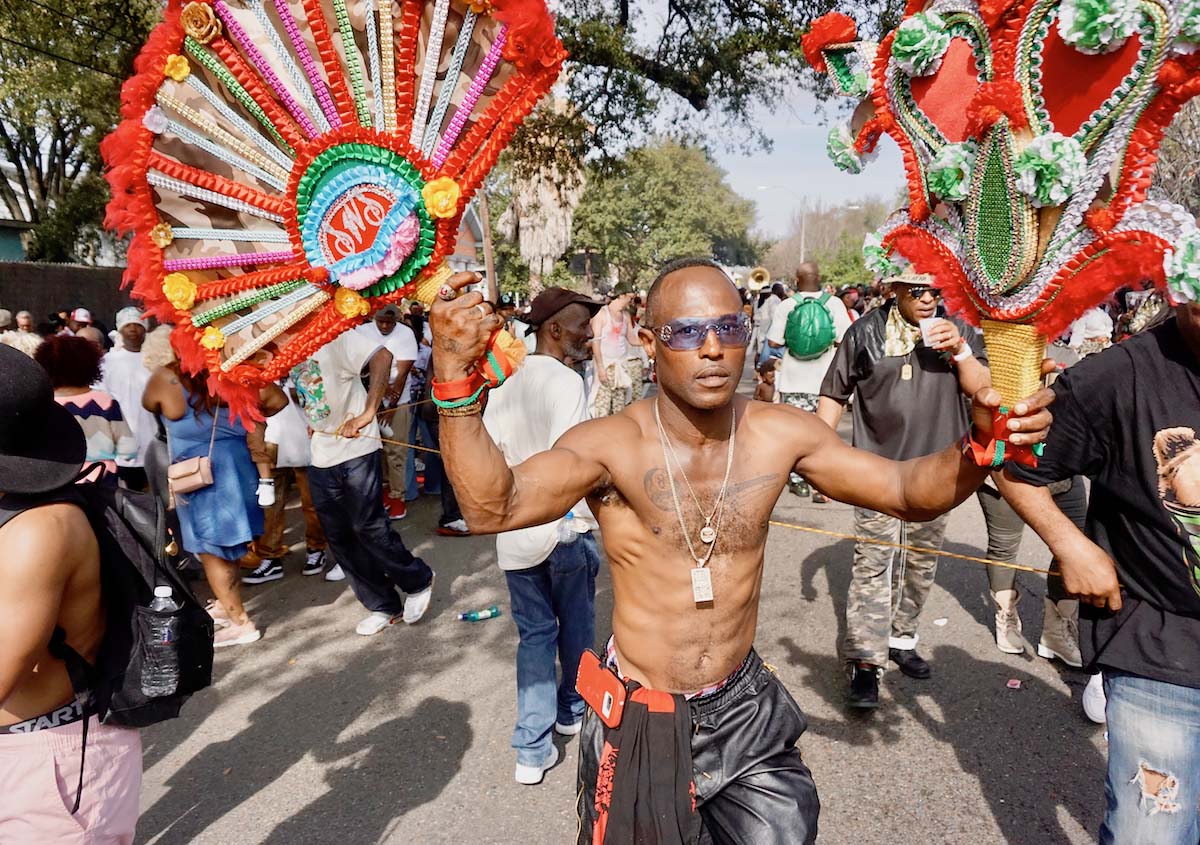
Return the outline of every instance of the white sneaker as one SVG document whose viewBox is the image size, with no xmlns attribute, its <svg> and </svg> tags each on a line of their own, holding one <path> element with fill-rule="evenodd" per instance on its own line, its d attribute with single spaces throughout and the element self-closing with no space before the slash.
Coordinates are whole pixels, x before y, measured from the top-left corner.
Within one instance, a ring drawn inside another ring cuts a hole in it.
<svg viewBox="0 0 1200 845">
<path fill-rule="evenodd" d="M 429 587 L 415 594 L 406 595 L 402 621 L 410 625 L 417 623 L 426 613 L 430 605 L 434 581 L 431 580 Z"/>
<path fill-rule="evenodd" d="M 258 641 L 262 636 L 261 632 L 251 620 L 239 625 L 228 625 L 216 631 L 214 637 L 214 648 L 222 648 L 248 644 Z"/>
<path fill-rule="evenodd" d="M 1086 716 L 1096 724 L 1106 724 L 1106 698 L 1103 686 L 1103 677 L 1101 672 L 1092 675 L 1082 695 L 1082 705 Z"/>
<path fill-rule="evenodd" d="M 577 721 L 569 724 L 565 724 L 558 722 L 555 723 L 554 728 L 555 733 L 562 736 L 572 736 L 577 735 L 581 732 L 582 726 L 582 718 Z"/>
<path fill-rule="evenodd" d="M 546 772 L 558 763 L 560 756 L 558 746 L 552 746 L 550 755 L 545 763 L 540 766 L 529 766 L 518 763 L 515 770 L 515 780 L 519 783 L 525 785 L 536 785 L 541 783 Z"/>
<path fill-rule="evenodd" d="M 272 506 L 275 502 L 275 488 L 273 479 L 259 478 L 258 485 L 256 493 L 259 506 L 264 508 Z"/>
<path fill-rule="evenodd" d="M 324 574 L 324 580 L 328 582 L 337 582 L 345 580 L 346 576 L 340 564 L 336 564 Z"/>
<path fill-rule="evenodd" d="M 400 616 L 381 612 L 373 612 L 361 621 L 356 628 L 356 633 L 362 636 L 371 636 L 379 633 L 394 623 Z"/>
</svg>

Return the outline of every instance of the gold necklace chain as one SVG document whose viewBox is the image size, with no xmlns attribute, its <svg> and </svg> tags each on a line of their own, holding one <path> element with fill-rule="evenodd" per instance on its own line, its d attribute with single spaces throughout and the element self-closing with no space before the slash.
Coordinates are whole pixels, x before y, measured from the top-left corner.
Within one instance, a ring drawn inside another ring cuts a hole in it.
<svg viewBox="0 0 1200 845">
<path fill-rule="evenodd" d="M 675 454 L 661 420 L 657 397 L 654 405 L 655 417 L 667 471 L 669 485 L 676 514 L 690 554 L 695 563 L 701 568 L 705 566 L 713 554 L 720 529 L 723 513 L 723 504 L 731 472 L 735 447 L 736 412 L 731 409 L 731 425 L 725 475 L 712 515 L 705 520 L 705 528 L 709 528 L 709 523 L 715 516 L 716 522 L 713 528 L 713 538 L 703 557 L 697 555 L 686 525 L 669 458 Z M 704 513 L 686 475 L 682 465 L 675 456 L 680 472 L 696 500 L 697 507 L 702 517 Z"/>
</svg>

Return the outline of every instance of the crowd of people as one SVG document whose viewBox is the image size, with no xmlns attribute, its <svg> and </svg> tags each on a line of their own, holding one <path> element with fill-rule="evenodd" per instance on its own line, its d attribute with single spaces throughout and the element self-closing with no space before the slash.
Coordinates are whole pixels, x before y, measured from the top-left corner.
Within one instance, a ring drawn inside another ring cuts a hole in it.
<svg viewBox="0 0 1200 845">
<path fill-rule="evenodd" d="M 806 723 L 797 705 L 753 650 L 767 518 L 784 488 L 819 505 L 831 498 L 854 505 L 855 545 L 841 650 L 850 709 L 875 709 L 887 666 L 922 680 L 935 668 L 918 653 L 920 615 L 933 583 L 950 510 L 974 494 L 987 522 L 989 560 L 1015 562 L 1026 522 L 1048 542 L 1061 575 L 1048 578 L 1038 655 L 1095 672 L 1083 701 L 1090 719 L 1109 722 L 1110 761 L 1102 842 L 1195 842 L 1200 784 L 1178 775 L 1200 769 L 1194 738 L 1200 663 L 1197 454 L 1192 395 L 1200 396 L 1200 305 L 1172 305 L 1160 294 L 1130 291 L 1083 316 L 1051 349 L 1058 381 L 1014 409 L 1007 435 L 1013 444 L 1049 443 L 1039 468 L 987 469 L 973 461 L 971 443 L 990 437 L 995 395 L 979 330 L 945 313 L 932 279 L 909 272 L 870 286 L 831 290 L 811 261 L 757 296 L 737 289 L 716 263 L 695 258 L 668 264 L 646 294 L 618 285 L 603 302 L 559 288 L 546 289 L 525 308 L 466 291 L 479 277 L 462 273 L 443 289 L 430 316 L 419 303 L 385 307 L 260 392 L 257 410 L 266 424 L 246 425 L 175 359 L 166 325 L 152 329 L 136 307 L 120 310 L 109 333 L 81 306 L 41 320 L 0 308 L 0 416 L 20 423 L 0 427 L 0 528 L 6 548 L 29 549 L 46 530 L 77 540 L 89 531 L 62 502 L 37 508 L 38 496 L 76 482 L 148 490 L 167 504 L 181 547 L 208 586 L 215 648 L 248 646 L 263 636 L 246 609 L 243 590 L 287 576 L 286 506 L 294 491 L 302 503 L 304 551 L 299 573 L 348 583 L 367 613 L 355 630 L 364 637 L 421 620 L 430 605 L 436 571 L 407 548 L 399 522 L 420 494 L 440 497 L 439 535 L 494 534 L 517 628 L 515 780 L 536 785 L 559 758 L 552 734 L 580 735 L 580 841 L 628 841 L 652 824 L 660 841 L 813 841 L 819 809 L 816 786 L 795 748 Z M 93 655 L 100 640 L 96 543 L 85 539 L 57 557 L 30 586 L 0 579 L 0 640 L 10 643 L 0 667 L 0 732 L 76 731 L 89 720 L 45 646 L 55 628 Z M 116 785 L 87 795 L 79 820 L 129 842 L 136 817 L 135 739 L 114 733 L 107 751 L 78 762 L 79 776 Z M 498 327 L 521 339 L 529 353 L 515 374 L 481 403 L 438 394 L 476 361 Z M 1017 609 L 1023 591 L 1012 568 L 989 566 L 996 647 L 1009 654 L 1027 649 Z M 593 660 L 599 533 L 614 583 L 613 635 Z M 758 378 L 753 401 L 736 393 L 747 358 Z M 1161 391 L 1190 380 L 1182 417 Z M 850 445 L 835 434 L 847 408 L 852 414 Z M 724 774 L 693 783 L 692 768 Z M 1152 442 L 1151 463 L 1137 449 Z"/>
</svg>

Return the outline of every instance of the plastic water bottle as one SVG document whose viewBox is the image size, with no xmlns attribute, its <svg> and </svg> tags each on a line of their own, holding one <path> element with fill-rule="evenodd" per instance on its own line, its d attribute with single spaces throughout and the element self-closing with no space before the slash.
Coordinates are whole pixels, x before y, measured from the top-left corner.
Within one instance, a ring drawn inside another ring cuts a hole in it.
<svg viewBox="0 0 1200 845">
<path fill-rule="evenodd" d="M 572 544 L 577 540 L 579 535 L 574 526 L 574 516 L 573 511 L 569 511 L 558 525 L 558 538 L 559 544 Z"/>
<path fill-rule="evenodd" d="M 473 611 L 459 614 L 458 618 L 462 621 L 476 622 L 498 617 L 501 613 L 500 609 L 494 605 L 483 610 Z"/>
<path fill-rule="evenodd" d="M 168 696 L 176 691 L 179 679 L 179 668 L 177 646 L 177 618 L 169 615 L 155 615 L 150 617 L 146 655 L 147 659 L 143 667 L 141 686 L 142 693 L 149 698 Z M 180 605 L 175 603 L 171 586 L 155 587 L 154 598 L 148 609 L 159 614 L 168 614 L 178 610 Z"/>
</svg>

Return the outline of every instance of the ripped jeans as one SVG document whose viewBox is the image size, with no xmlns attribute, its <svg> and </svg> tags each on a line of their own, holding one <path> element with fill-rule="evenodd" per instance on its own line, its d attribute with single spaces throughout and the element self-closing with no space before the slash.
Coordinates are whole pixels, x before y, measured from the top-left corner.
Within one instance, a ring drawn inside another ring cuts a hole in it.
<svg viewBox="0 0 1200 845">
<path fill-rule="evenodd" d="M 1105 668 L 1104 674 L 1109 742 L 1105 817 L 1100 830 L 1099 845 L 1198 845 L 1200 838 L 1200 689 L 1171 684 Z"/>
</svg>

